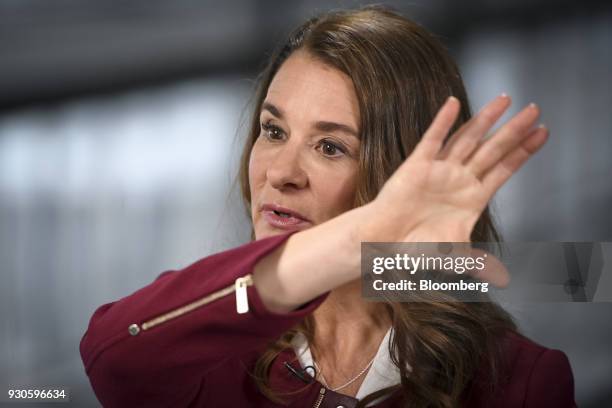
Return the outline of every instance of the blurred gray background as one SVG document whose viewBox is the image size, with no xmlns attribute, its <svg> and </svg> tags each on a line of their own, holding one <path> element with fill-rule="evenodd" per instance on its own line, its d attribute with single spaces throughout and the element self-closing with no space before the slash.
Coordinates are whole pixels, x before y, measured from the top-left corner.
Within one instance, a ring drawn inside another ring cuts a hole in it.
<svg viewBox="0 0 612 408">
<path fill-rule="evenodd" d="M 247 241 L 249 231 L 233 181 L 253 80 L 273 47 L 295 26 L 314 13 L 332 8 L 356 6 L 364 2 L 296 1 L 192 1 L 0 0 L 0 386 L 64 386 L 71 390 L 72 407 L 98 406 L 84 373 L 77 346 L 96 307 L 126 295 L 152 281 L 161 271 L 179 268 L 209 254 Z M 460 64 L 475 112 L 497 93 L 508 92 L 515 102 L 510 115 L 532 100 L 539 104 L 552 137 L 544 150 L 500 191 L 493 206 L 506 240 L 529 241 L 612 241 L 612 85 L 612 6 L 606 1 L 435 1 L 387 2 L 440 36 Z M 527 335 L 547 346 L 564 350 L 570 358 L 575 376 L 579 407 L 612 407 L 612 303 L 507 304 Z"/>
</svg>

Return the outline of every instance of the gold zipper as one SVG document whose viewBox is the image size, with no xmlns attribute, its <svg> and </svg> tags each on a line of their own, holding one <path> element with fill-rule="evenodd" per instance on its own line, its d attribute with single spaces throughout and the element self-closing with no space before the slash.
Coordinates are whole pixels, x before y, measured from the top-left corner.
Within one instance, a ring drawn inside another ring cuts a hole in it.
<svg viewBox="0 0 612 408">
<path fill-rule="evenodd" d="M 314 406 L 312 407 L 315 408 L 319 408 L 324 398 L 325 392 L 326 392 L 326 388 L 325 387 L 321 387 L 319 396 L 318 396 Z"/>
<path fill-rule="evenodd" d="M 203 297 L 195 301 L 166 313 L 149 320 L 143 323 L 139 326 L 135 324 L 130 325 L 128 329 L 129 333 L 133 336 L 137 335 L 142 330 L 148 330 L 163 323 L 181 316 L 198 308 L 212 302 L 233 292 L 236 292 L 236 298 L 237 312 L 240 314 L 248 312 L 249 308 L 246 287 L 253 284 L 252 275 L 248 274 L 243 277 L 236 279 L 235 283 Z"/>
</svg>

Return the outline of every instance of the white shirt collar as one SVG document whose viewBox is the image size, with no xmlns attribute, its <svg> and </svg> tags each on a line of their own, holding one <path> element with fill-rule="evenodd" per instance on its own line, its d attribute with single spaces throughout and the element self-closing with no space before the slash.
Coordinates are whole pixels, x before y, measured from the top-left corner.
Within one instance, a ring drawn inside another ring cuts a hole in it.
<svg viewBox="0 0 612 408">
<path fill-rule="evenodd" d="M 390 343 L 393 333 L 393 328 L 390 328 L 383 339 L 374 358 L 373 363 L 359 389 L 355 397 L 359 400 L 372 393 L 381 389 L 401 383 L 399 369 L 392 363 L 389 348 Z M 297 333 L 292 340 L 293 347 L 302 367 L 313 366 L 313 361 L 311 352 L 306 337 L 301 333 Z M 368 407 L 376 404 L 385 398 L 380 398 L 367 405 Z"/>
</svg>

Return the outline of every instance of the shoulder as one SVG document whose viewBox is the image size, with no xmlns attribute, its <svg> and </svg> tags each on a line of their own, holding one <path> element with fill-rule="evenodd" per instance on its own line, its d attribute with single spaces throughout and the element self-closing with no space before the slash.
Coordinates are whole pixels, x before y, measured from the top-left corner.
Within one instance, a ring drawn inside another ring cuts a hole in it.
<svg viewBox="0 0 612 408">
<path fill-rule="evenodd" d="M 508 332 L 502 340 L 502 351 L 503 365 L 498 388 L 492 393 L 485 393 L 482 387 L 474 386 L 470 393 L 470 401 L 479 402 L 473 406 L 534 407 L 575 407 L 573 374 L 568 358 L 562 351 L 547 348 L 515 332 Z M 475 383 L 485 383 L 484 379 L 476 378 Z"/>
<path fill-rule="evenodd" d="M 516 383 L 519 388 L 524 387 L 526 407 L 574 407 L 574 381 L 570 363 L 565 353 L 561 351 L 544 347 L 517 333 L 509 333 L 507 339 L 509 354 L 515 365 L 511 371 L 510 384 Z"/>
</svg>

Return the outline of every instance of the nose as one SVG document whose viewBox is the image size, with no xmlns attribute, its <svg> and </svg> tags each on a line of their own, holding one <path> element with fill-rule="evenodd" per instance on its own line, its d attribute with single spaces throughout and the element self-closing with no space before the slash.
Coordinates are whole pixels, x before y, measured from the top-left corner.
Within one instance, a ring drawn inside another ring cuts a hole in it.
<svg viewBox="0 0 612 408">
<path fill-rule="evenodd" d="M 272 187 L 279 190 L 296 189 L 302 189 L 307 185 L 308 181 L 307 174 L 302 165 L 300 146 L 297 144 L 293 146 L 288 142 L 282 148 L 278 150 L 268 166 L 266 176 Z"/>
</svg>

